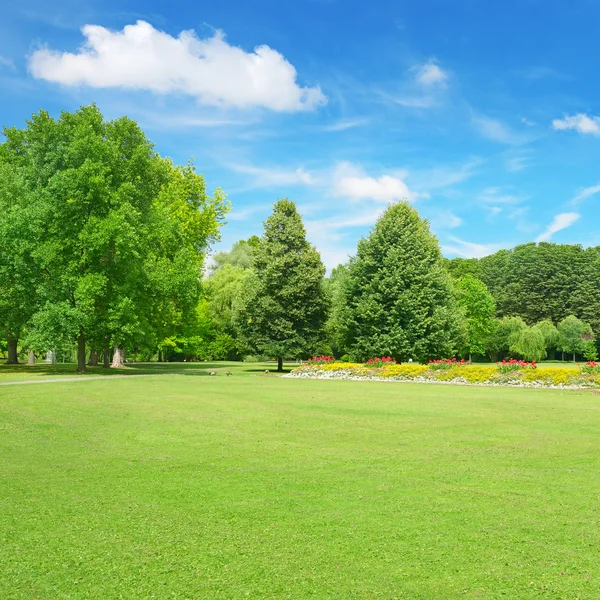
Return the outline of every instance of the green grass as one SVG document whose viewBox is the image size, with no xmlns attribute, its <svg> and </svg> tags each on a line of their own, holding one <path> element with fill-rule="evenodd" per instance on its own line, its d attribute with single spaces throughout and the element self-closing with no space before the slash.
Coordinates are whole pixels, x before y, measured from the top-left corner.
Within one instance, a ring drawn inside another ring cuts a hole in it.
<svg viewBox="0 0 600 600">
<path fill-rule="evenodd" d="M 0 387 L 0 598 L 7 599 L 327 599 L 595 599 L 600 598 L 600 451 L 600 397 L 588 392 L 285 379 L 262 374 L 262 365 L 243 365 L 232 377 L 180 375 Z"/>
</svg>

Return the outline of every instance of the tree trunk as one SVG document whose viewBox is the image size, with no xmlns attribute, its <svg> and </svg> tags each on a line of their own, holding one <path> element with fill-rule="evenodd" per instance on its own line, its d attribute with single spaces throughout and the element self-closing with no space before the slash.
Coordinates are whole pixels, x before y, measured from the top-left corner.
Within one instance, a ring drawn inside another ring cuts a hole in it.
<svg viewBox="0 0 600 600">
<path fill-rule="evenodd" d="M 85 336 L 81 332 L 78 338 L 77 361 L 77 373 L 87 373 L 86 362 L 86 349 Z"/>
<path fill-rule="evenodd" d="M 565 353 L 563 350 L 562 355 L 562 360 L 564 363 L 565 359 Z"/>
<path fill-rule="evenodd" d="M 103 353 L 103 368 L 107 369 L 110 368 L 110 353 L 109 348 L 104 348 Z"/>
<path fill-rule="evenodd" d="M 33 351 L 29 351 L 28 358 L 28 365 L 31 366 L 35 365 L 35 361 L 36 359 L 35 354 Z"/>
<path fill-rule="evenodd" d="M 88 364 L 90 366 L 97 367 L 98 365 L 98 352 L 94 350 L 91 350 L 90 353 Z"/>
<path fill-rule="evenodd" d="M 473 364 L 472 363 L 472 357 L 470 352 L 469 354 L 469 365 Z"/>
<path fill-rule="evenodd" d="M 573 363 L 577 362 L 576 361 L 576 355 L 577 354 L 573 353 Z"/>
<path fill-rule="evenodd" d="M 279 372 L 283 372 L 283 357 L 277 357 L 278 365 L 277 371 Z"/>
<path fill-rule="evenodd" d="M 159 348 L 158 355 L 158 362 L 163 362 L 162 352 Z"/>
<path fill-rule="evenodd" d="M 8 356 L 6 364 L 19 364 L 18 357 L 18 353 L 17 349 L 18 339 L 16 338 L 10 337 L 7 339 L 8 347 Z"/>
<path fill-rule="evenodd" d="M 120 346 L 115 345 L 112 363 L 110 368 L 121 368 L 125 366 L 124 361 L 124 353 L 125 355 L 124 349 L 119 347 Z"/>
</svg>

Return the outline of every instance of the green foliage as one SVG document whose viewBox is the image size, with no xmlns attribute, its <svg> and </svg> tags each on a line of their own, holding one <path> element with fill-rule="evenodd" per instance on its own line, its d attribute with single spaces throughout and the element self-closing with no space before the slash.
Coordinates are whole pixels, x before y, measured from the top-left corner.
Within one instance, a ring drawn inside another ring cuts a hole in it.
<svg viewBox="0 0 600 600">
<path fill-rule="evenodd" d="M 350 261 L 348 280 L 345 290 L 347 313 L 344 324 L 345 341 L 352 357 L 361 361 L 376 355 L 388 355 L 402 361 L 412 358 L 423 360 L 455 354 L 460 328 L 460 320 L 449 276 L 444 265 L 437 240 L 430 232 L 427 222 L 422 220 L 415 209 L 403 201 L 389 207 L 380 218 L 368 238 L 360 241 L 356 257 Z"/>
<path fill-rule="evenodd" d="M 477 279 L 472 275 L 468 274 L 459 279 L 455 285 L 458 303 L 465 316 L 467 329 L 466 344 L 463 353 L 474 354 L 485 354 L 485 341 L 494 331 L 495 302 L 484 283 Z"/>
<path fill-rule="evenodd" d="M 588 350 L 589 342 L 593 341 L 594 337 L 590 325 L 578 319 L 577 317 L 570 315 L 558 324 L 559 340 L 559 347 L 562 351 L 573 355 L 574 362 L 577 354 L 582 354 Z"/>
<path fill-rule="evenodd" d="M 213 259 L 214 263 L 211 268 L 214 274 L 227 265 L 238 268 L 244 269 L 248 269 L 252 267 L 255 250 L 259 248 L 260 240 L 257 236 L 253 236 L 247 240 L 241 240 L 235 243 L 229 252 L 220 252 L 214 255 Z"/>
<path fill-rule="evenodd" d="M 528 327 L 520 317 L 505 317 L 501 319 L 496 319 L 490 335 L 485 339 L 485 347 L 492 360 L 497 360 L 502 354 L 510 352 L 518 341 L 522 330 Z"/>
<path fill-rule="evenodd" d="M 526 326 L 519 331 L 518 336 L 510 345 L 510 350 L 529 361 L 539 361 L 546 357 L 546 340 L 543 331 L 537 327 L 528 327 Z"/>
<path fill-rule="evenodd" d="M 236 319 L 238 330 L 248 347 L 263 354 L 276 357 L 298 357 L 314 353 L 322 340 L 325 320 L 327 316 L 327 300 L 323 283 L 325 269 L 315 248 L 307 242 L 301 218 L 294 203 L 286 199 L 275 203 L 273 214 L 265 221 L 264 234 L 254 256 L 254 269 L 245 280 L 242 304 Z"/>
</svg>

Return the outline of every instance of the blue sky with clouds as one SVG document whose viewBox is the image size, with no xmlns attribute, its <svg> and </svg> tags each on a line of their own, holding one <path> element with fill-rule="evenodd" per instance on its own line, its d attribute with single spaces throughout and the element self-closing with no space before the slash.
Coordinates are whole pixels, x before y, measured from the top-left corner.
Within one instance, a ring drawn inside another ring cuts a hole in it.
<svg viewBox="0 0 600 600">
<path fill-rule="evenodd" d="M 478 256 L 533 240 L 600 245 L 600 76 L 600 54 L 596 51 L 600 4 L 594 0 L 445 1 L 271 0 L 204 2 L 118 0 L 59 0 L 52 2 L 5 3 L 0 15 L 0 123 L 23 127 L 26 118 L 43 107 L 53 114 L 95 101 L 108 118 L 126 115 L 138 121 L 161 153 L 181 163 L 193 156 L 210 189 L 221 186 L 233 205 L 219 249 L 260 231 L 274 201 L 283 196 L 298 202 L 311 241 L 319 248 L 328 268 L 344 261 L 390 201 L 408 198 L 429 221 L 447 256 Z"/>
</svg>

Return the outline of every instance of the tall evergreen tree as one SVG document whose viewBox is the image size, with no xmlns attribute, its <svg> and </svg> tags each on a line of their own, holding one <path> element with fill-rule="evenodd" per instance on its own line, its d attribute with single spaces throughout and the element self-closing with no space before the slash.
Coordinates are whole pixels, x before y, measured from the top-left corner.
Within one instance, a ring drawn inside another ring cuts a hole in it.
<svg viewBox="0 0 600 600">
<path fill-rule="evenodd" d="M 418 212 L 407 203 L 401 202 L 389 207 L 377 222 L 369 237 L 360 241 L 356 257 L 351 260 L 346 295 L 348 309 L 344 335 L 354 359 L 362 360 L 378 355 L 390 355 L 399 360 L 415 359 L 423 361 L 428 359 L 454 355 L 460 331 L 460 318 L 455 301 L 450 277 L 445 267 L 437 239 L 430 233 L 428 223 L 420 218 Z"/>
<path fill-rule="evenodd" d="M 327 299 L 323 284 L 325 268 L 316 249 L 306 240 L 304 226 L 293 202 L 283 198 L 275 204 L 273 213 L 264 223 L 264 234 L 254 252 L 254 270 L 248 278 L 243 306 L 240 310 L 237 320 L 240 333 L 252 349 L 277 358 L 279 371 L 283 371 L 283 358 L 301 356 L 314 352 L 322 338 L 327 312 Z"/>
</svg>

